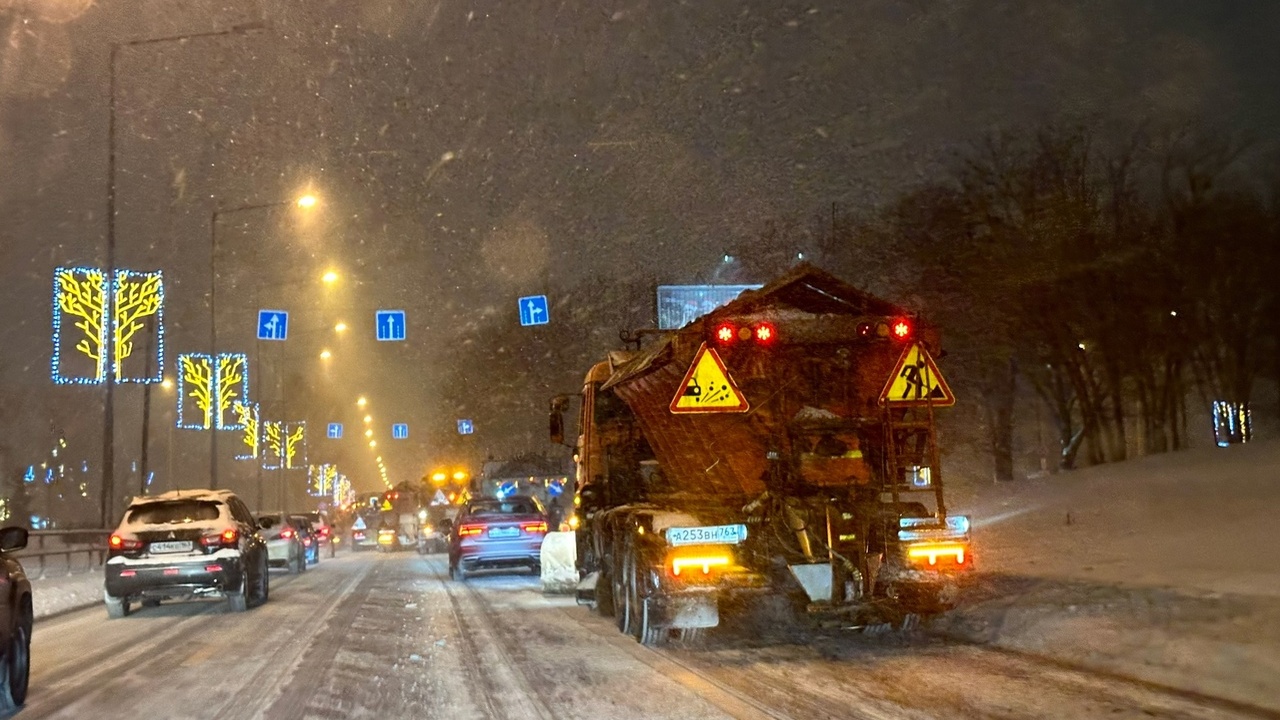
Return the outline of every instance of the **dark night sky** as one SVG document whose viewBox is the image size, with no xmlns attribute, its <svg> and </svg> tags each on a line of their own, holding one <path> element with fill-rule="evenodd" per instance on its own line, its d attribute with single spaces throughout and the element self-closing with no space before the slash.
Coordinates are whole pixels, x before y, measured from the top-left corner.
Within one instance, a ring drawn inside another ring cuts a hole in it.
<svg viewBox="0 0 1280 720">
<path fill-rule="evenodd" d="M 956 152 L 996 131 L 1080 120 L 1122 132 L 1147 119 L 1164 128 L 1188 124 L 1250 135 L 1260 161 L 1275 161 L 1280 121 L 1280 5 L 1269 2 L 1115 1 L 1052 2 L 829 0 L 802 2 L 457 2 L 246 2 L 102 0 L 0 0 L 0 300 L 7 323 L 0 375 L 6 393 L 27 398 L 9 425 L 39 439 L 51 422 L 70 431 L 93 460 L 101 417 L 83 388 L 53 388 L 48 381 L 49 275 L 56 264 L 102 261 L 105 230 L 108 47 L 111 42 L 266 23 L 266 32 L 122 50 L 118 68 L 118 233 L 121 266 L 165 269 L 169 283 L 170 348 L 202 351 L 207 339 L 210 210 L 278 200 L 310 187 L 323 198 L 323 209 L 303 219 L 289 210 L 235 215 L 220 225 L 219 332 L 228 347 L 250 350 L 253 307 L 287 304 L 304 332 L 283 359 L 317 378 L 312 392 L 339 408 L 367 392 L 381 423 L 402 420 L 424 431 L 386 455 L 395 474 L 415 473 L 426 460 L 426 440 L 451 428 L 454 419 L 437 402 L 443 353 L 494 313 L 515 315 L 515 297 L 599 277 L 639 276 L 673 284 L 703 277 L 724 249 L 775 217 L 806 217 L 835 200 L 850 209 L 870 208 L 921 181 L 941 176 Z M 414 343 L 391 349 L 368 340 L 374 307 L 406 307 Z M 339 317 L 354 326 L 327 374 L 317 372 L 322 331 Z M 138 392 L 121 393 L 121 444 L 136 438 Z M 186 436 L 180 470 L 199 474 L 204 444 Z M 325 294 L 312 281 L 329 265 L 345 273 L 342 287 Z M 467 364 L 484 385 L 485 357 Z M 504 447 L 502 438 L 481 438 L 479 447 Z"/>
</svg>

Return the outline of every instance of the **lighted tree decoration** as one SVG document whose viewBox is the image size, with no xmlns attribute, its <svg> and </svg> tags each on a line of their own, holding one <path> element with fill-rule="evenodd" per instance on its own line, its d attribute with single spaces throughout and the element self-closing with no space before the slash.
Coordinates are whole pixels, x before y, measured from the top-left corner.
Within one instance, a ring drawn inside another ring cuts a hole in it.
<svg viewBox="0 0 1280 720">
<path fill-rule="evenodd" d="M 205 430 L 242 430 L 243 425 L 240 417 L 234 408 L 236 402 L 248 398 L 248 360 L 245 354 L 221 354 L 216 357 L 199 353 L 178 355 L 179 375 L 178 413 L 177 426 L 184 429 Z M 190 397 L 200 414 L 198 421 L 189 410 L 186 402 Z"/>
<path fill-rule="evenodd" d="M 164 368 L 163 325 L 164 287 L 162 273 L 117 270 L 112 285 L 112 317 L 108 320 L 106 302 L 108 288 L 105 270 L 86 267 L 60 267 L 54 271 L 52 380 L 61 384 L 99 384 L 106 380 L 109 363 L 116 383 L 149 383 L 162 381 Z M 149 344 L 155 360 L 131 363 L 139 332 L 154 333 L 154 341 Z M 64 319 L 73 318 L 72 326 L 76 332 L 64 327 Z"/>
<path fill-rule="evenodd" d="M 54 289 L 52 379 L 58 383 L 94 384 L 104 382 L 105 374 L 107 330 L 105 320 L 105 274 L 100 270 L 89 268 L 58 268 L 55 272 Z M 63 318 L 76 318 L 72 326 L 80 331 L 74 346 L 75 351 L 90 361 L 92 372 L 64 375 L 63 343 L 64 339 Z"/>
<path fill-rule="evenodd" d="M 248 357 L 243 354 L 223 354 L 218 356 L 218 372 L 217 383 L 218 411 L 215 419 L 218 430 L 243 430 L 240 416 L 233 411 L 234 402 L 245 400 L 248 393 Z M 230 419 L 228 419 L 228 411 L 232 411 Z"/>
<path fill-rule="evenodd" d="M 280 421 L 263 421 L 263 442 L 265 446 L 263 454 L 263 467 L 270 470 L 279 469 L 282 465 L 281 461 L 284 449 L 284 423 Z"/>
<path fill-rule="evenodd" d="M 213 425 L 213 408 L 216 391 L 213 369 L 213 358 L 207 355 L 195 354 L 178 355 L 178 403 L 177 426 L 184 429 L 209 430 Z M 190 416 L 188 398 L 194 401 L 195 408 L 199 411 L 199 421 Z"/>
<path fill-rule="evenodd" d="M 268 470 L 291 469 L 300 469 L 306 466 L 305 421 L 288 422 L 282 421 L 267 421 L 262 421 L 264 450 L 263 455 L 263 468 Z"/>
<path fill-rule="evenodd" d="M 306 463 L 305 446 L 305 422 L 288 425 L 285 437 L 284 464 L 286 469 L 292 469 Z M 301 450 L 301 457 L 298 456 Z"/>
<path fill-rule="evenodd" d="M 259 457 L 261 441 L 260 428 L 260 407 L 258 403 L 237 401 L 232 404 L 239 424 L 242 428 L 242 441 L 247 448 L 247 453 L 234 456 L 238 460 L 253 460 Z"/>
<path fill-rule="evenodd" d="M 114 297 L 113 350 L 113 365 L 116 382 L 159 382 L 163 377 L 163 303 L 164 297 L 162 276 L 160 272 L 141 273 L 127 270 L 119 270 L 116 274 Z M 147 327 L 149 318 L 154 318 L 156 361 L 149 375 L 144 368 L 139 374 L 125 373 L 126 361 L 133 356 L 135 335 Z"/>
</svg>

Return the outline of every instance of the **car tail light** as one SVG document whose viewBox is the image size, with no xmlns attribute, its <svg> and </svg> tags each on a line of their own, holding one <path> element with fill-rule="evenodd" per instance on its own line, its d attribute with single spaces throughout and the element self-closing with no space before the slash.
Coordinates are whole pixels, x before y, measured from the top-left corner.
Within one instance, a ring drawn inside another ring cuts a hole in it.
<svg viewBox="0 0 1280 720">
<path fill-rule="evenodd" d="M 530 534 L 543 534 L 547 532 L 547 524 L 544 520 L 539 522 L 522 524 L 523 531 Z"/>
<path fill-rule="evenodd" d="M 458 534 L 460 537 L 480 535 L 485 531 L 485 525 L 481 524 L 462 524 L 458 530 Z"/>
<path fill-rule="evenodd" d="M 122 570 L 119 577 L 135 577 L 137 573 L 133 570 Z"/>
<path fill-rule="evenodd" d="M 214 534 L 204 535 L 200 541 L 203 546 L 208 547 L 216 547 L 220 546 L 229 547 L 236 547 L 239 535 L 238 531 L 234 529 L 228 529 L 218 534 Z"/>
<path fill-rule="evenodd" d="M 126 538 L 118 534 L 112 534 L 109 539 L 109 546 L 110 550 L 129 551 L 141 549 L 143 545 L 142 541 L 134 539 Z"/>
<path fill-rule="evenodd" d="M 329 528 L 323 527 L 319 528 L 317 532 L 319 539 L 324 540 L 329 536 Z"/>
<path fill-rule="evenodd" d="M 312 539 L 310 538 L 303 538 L 303 543 L 305 547 L 310 547 L 312 543 Z"/>
<path fill-rule="evenodd" d="M 361 540 L 365 538 L 365 533 L 361 530 L 354 530 L 352 534 L 354 540 Z"/>
<path fill-rule="evenodd" d="M 967 561 L 971 563 L 972 559 L 968 552 L 968 546 L 962 543 L 922 543 L 908 548 L 907 554 L 910 561 L 925 563 L 930 566 L 937 566 L 940 559 L 959 565 L 964 565 Z"/>
<path fill-rule="evenodd" d="M 220 572 L 223 568 L 217 564 L 210 564 L 205 566 L 205 571 L 210 572 Z"/>
<path fill-rule="evenodd" d="M 285 528 L 280 531 L 279 537 L 282 539 L 288 539 L 294 537 L 295 533 L 293 529 L 289 528 Z"/>
</svg>

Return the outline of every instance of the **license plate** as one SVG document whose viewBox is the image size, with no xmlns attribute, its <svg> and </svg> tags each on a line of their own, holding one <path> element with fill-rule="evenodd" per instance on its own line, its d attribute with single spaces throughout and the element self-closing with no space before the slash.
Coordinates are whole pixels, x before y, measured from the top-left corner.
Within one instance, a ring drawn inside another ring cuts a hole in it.
<svg viewBox="0 0 1280 720">
<path fill-rule="evenodd" d="M 149 548 L 151 553 L 167 553 L 186 552 L 191 550 L 193 546 L 191 541 L 163 541 L 159 542 L 151 542 Z"/>
<path fill-rule="evenodd" d="M 677 528 L 669 528 L 666 532 L 666 538 L 668 543 L 673 546 L 700 544 L 729 544 L 736 545 L 747 538 L 747 529 L 745 525 L 736 524 L 734 525 L 708 526 Z"/>
<path fill-rule="evenodd" d="M 520 531 L 516 528 L 493 528 L 489 530 L 489 537 L 494 538 L 510 538 L 517 537 Z"/>
</svg>

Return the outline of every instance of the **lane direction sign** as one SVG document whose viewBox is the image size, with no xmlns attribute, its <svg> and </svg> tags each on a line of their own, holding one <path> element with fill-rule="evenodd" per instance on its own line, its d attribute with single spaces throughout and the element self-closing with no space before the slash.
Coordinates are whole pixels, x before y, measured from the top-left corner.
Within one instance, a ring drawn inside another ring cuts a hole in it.
<svg viewBox="0 0 1280 720">
<path fill-rule="evenodd" d="M 408 424 L 402 423 L 398 423 L 392 425 L 392 435 L 393 439 L 399 439 L 397 440 L 407 439 L 409 435 L 409 428 Z"/>
<path fill-rule="evenodd" d="M 474 431 L 474 426 L 472 420 L 468 419 L 459 419 L 457 422 L 457 429 L 459 434 L 464 435 L 472 434 Z"/>
<path fill-rule="evenodd" d="M 343 435 L 343 423 L 329 423 L 328 428 L 328 433 L 327 435 L 329 439 L 341 439 Z"/>
<path fill-rule="evenodd" d="M 288 331 L 288 312 L 277 310 L 269 310 L 263 309 L 258 312 L 257 340 L 283 341 L 287 339 Z"/>
<path fill-rule="evenodd" d="M 376 329 L 376 338 L 380 341 L 404 341 L 406 337 L 406 315 L 404 310 L 380 310 L 375 313 Z"/>
<path fill-rule="evenodd" d="M 521 297 L 519 301 L 519 313 L 521 326 L 529 326 L 544 325 L 549 323 L 549 309 L 547 297 L 543 295 Z"/>
</svg>

